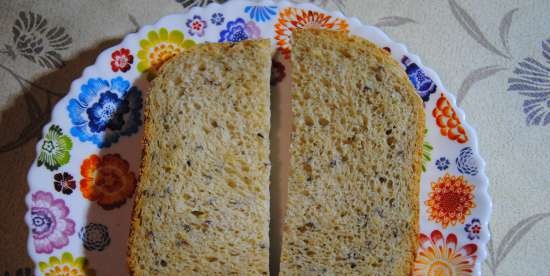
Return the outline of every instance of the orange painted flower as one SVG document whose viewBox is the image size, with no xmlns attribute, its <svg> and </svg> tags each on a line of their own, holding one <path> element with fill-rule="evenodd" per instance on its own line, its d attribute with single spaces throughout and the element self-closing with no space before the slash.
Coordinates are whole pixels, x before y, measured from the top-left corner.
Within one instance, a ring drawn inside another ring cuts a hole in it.
<svg viewBox="0 0 550 276">
<path fill-rule="evenodd" d="M 349 26 L 346 20 L 338 18 L 335 18 L 329 15 L 320 12 L 295 8 L 291 7 L 287 7 L 279 12 L 278 21 L 275 25 L 275 38 L 278 48 L 287 60 L 290 56 L 290 38 L 293 29 L 297 28 L 301 29 L 306 28 L 311 28 L 330 29 L 347 32 Z"/>
<path fill-rule="evenodd" d="M 425 202 L 428 208 L 429 219 L 439 223 L 445 228 L 450 224 L 454 226 L 457 222 L 464 223 L 466 217 L 471 213 L 471 209 L 475 207 L 474 196 L 473 197 L 474 186 L 466 181 L 463 176 L 452 176 L 448 174 L 431 183 L 431 191 L 429 194 L 429 198 Z"/>
<path fill-rule="evenodd" d="M 127 161 L 123 160 L 119 154 L 108 154 L 102 157 L 96 155 L 92 155 L 88 158 L 84 160 L 81 166 L 81 174 L 83 178 L 80 182 L 80 189 L 84 197 L 92 201 L 96 201 L 101 206 L 105 209 L 110 209 L 120 206 L 125 203 L 126 198 L 130 198 L 133 194 L 136 186 L 136 178 L 133 172 L 129 171 L 129 165 Z"/>
<path fill-rule="evenodd" d="M 477 245 L 473 244 L 467 244 L 459 248 L 457 237 L 453 232 L 445 238 L 439 230 L 434 230 L 429 237 L 421 233 L 419 236 L 419 249 L 416 258 L 413 271 L 413 276 L 463 276 L 472 275 L 477 257 L 476 253 L 477 249 Z"/>
<path fill-rule="evenodd" d="M 464 143 L 468 141 L 468 137 L 455 111 L 446 97 L 442 94 L 438 100 L 432 114 L 435 119 L 438 126 L 439 126 L 441 135 L 446 136 L 451 140 L 455 140 L 459 143 Z"/>
</svg>

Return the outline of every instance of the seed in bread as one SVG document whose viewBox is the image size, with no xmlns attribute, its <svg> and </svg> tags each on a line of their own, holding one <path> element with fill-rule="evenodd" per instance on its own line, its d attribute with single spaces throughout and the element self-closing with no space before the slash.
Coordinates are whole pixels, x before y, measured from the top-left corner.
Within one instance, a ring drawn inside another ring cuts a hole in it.
<svg viewBox="0 0 550 276">
<path fill-rule="evenodd" d="M 267 275 L 269 259 L 269 180 L 270 78 L 271 56 L 269 40 L 251 40 L 238 43 L 214 43 L 198 45 L 175 58 L 162 67 L 160 74 L 154 81 L 146 102 L 144 140 L 144 151 L 140 181 L 137 189 L 129 245 L 129 267 L 133 275 Z"/>
<path fill-rule="evenodd" d="M 404 71 L 387 52 L 364 39 L 333 31 L 305 29 L 294 31 L 292 35 L 292 92 L 293 130 L 291 135 L 290 160 L 291 171 L 288 186 L 288 203 L 284 223 L 281 268 L 281 275 L 410 275 L 417 243 L 418 225 L 418 191 L 420 176 L 424 115 L 421 100 L 416 94 Z"/>
</svg>

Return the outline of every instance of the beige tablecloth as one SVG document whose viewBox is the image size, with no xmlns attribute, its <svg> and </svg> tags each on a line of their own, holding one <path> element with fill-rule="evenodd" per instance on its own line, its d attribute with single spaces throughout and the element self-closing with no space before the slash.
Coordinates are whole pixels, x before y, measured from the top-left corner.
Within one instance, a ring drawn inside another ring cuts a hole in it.
<svg viewBox="0 0 550 276">
<path fill-rule="evenodd" d="M 529 1 L 511 0 L 500 1 L 446 0 L 401 1 L 349 0 L 316 0 L 319 4 L 330 9 L 339 9 L 344 13 L 380 27 L 393 39 L 405 43 L 413 53 L 417 53 L 426 65 L 438 72 L 447 89 L 458 95 L 458 103 L 466 112 L 468 122 L 477 130 L 481 153 L 487 163 L 486 172 L 490 180 L 490 191 L 494 205 L 491 222 L 492 238 L 489 257 L 483 266 L 484 275 L 549 275 L 550 245 L 550 0 Z M 79 76 L 84 68 L 94 62 L 96 56 L 105 48 L 117 44 L 126 33 L 134 31 L 142 24 L 151 23 L 166 14 L 186 9 L 190 5 L 202 5 L 209 0 L 64 0 L 54 1 L 0 0 L 0 263 L 0 272 L 4 275 L 31 275 L 32 263 L 26 253 L 27 229 L 23 221 L 25 210 L 24 197 L 27 192 L 26 174 L 35 155 L 35 145 L 42 125 L 48 121 L 51 108 L 68 90 L 71 81 Z M 22 45 L 15 42 L 17 34 L 16 20 L 31 15 L 42 18 L 49 29 L 56 28 L 55 38 L 58 42 L 42 41 L 34 45 Z"/>
</svg>

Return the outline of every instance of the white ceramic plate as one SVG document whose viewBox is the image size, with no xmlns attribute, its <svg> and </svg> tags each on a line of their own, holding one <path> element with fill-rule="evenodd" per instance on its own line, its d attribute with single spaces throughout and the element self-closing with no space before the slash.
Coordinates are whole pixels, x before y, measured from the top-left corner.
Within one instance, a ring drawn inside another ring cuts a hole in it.
<svg viewBox="0 0 550 276">
<path fill-rule="evenodd" d="M 55 271 L 71 270 L 78 273 L 73 275 L 127 275 L 126 248 L 133 197 L 141 154 L 140 142 L 143 122 L 142 102 L 149 85 L 148 81 L 162 62 L 196 43 L 240 40 L 256 38 L 270 38 L 280 54 L 274 63 L 272 81 L 274 93 L 289 93 L 288 70 L 288 37 L 292 28 L 325 28 L 339 30 L 366 38 L 390 52 L 402 65 L 424 102 L 427 130 L 424 147 L 424 162 L 419 199 L 420 207 L 420 225 L 419 246 L 414 271 L 414 275 L 427 275 L 429 271 L 438 271 L 446 275 L 480 274 L 480 266 L 486 255 L 486 244 L 489 238 L 487 228 L 491 206 L 483 162 L 478 153 L 477 137 L 473 129 L 466 123 L 463 111 L 455 106 L 455 97 L 446 91 L 436 73 L 424 66 L 416 55 L 409 53 L 404 45 L 393 42 L 380 30 L 337 12 L 328 12 L 311 4 L 264 1 L 260 3 L 237 0 L 221 5 L 215 4 L 164 17 L 154 24 L 142 27 L 139 32 L 127 35 L 120 44 L 103 51 L 92 66 L 85 69 L 81 77 L 72 83 L 70 91 L 54 108 L 51 121 L 43 128 L 43 139 L 36 145 L 37 157 L 28 174 L 30 190 L 26 198 L 28 212 L 25 218 L 30 229 L 28 251 L 36 265 L 35 275 L 62 275 Z"/>
</svg>

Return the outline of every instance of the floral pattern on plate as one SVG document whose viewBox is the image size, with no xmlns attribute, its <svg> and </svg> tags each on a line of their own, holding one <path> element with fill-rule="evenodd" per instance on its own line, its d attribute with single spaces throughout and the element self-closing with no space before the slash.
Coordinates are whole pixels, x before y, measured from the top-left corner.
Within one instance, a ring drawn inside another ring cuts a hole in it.
<svg viewBox="0 0 550 276">
<path fill-rule="evenodd" d="M 447 276 L 455 275 L 460 276 L 471 275 L 473 271 L 477 257 L 477 245 L 473 244 L 467 244 L 463 246 L 459 246 L 457 235 L 452 233 L 445 237 L 439 230 L 434 230 L 429 236 L 425 234 L 421 233 L 419 239 L 420 247 L 418 251 L 414 266 L 413 275 L 418 276 L 436 275 Z"/>
<path fill-rule="evenodd" d="M 139 72 L 144 72 L 150 70 L 152 74 L 156 74 L 161 66 L 168 60 L 195 45 L 194 41 L 189 39 L 185 39 L 183 32 L 179 30 L 173 30 L 169 31 L 165 28 L 161 28 L 157 31 L 149 31 L 146 38 L 140 40 L 140 49 L 137 54 L 139 61 L 137 68 Z"/>
<path fill-rule="evenodd" d="M 217 25 L 222 25 L 225 20 L 225 18 L 223 14 L 218 12 L 213 14 L 212 15 L 210 21 L 212 24 Z"/>
<path fill-rule="evenodd" d="M 471 210 L 476 206 L 473 193 L 474 189 L 473 185 L 467 182 L 463 176 L 454 176 L 447 174 L 431 184 L 432 188 L 428 198 L 425 202 L 425 204 L 428 208 L 429 219 L 441 224 L 445 229 L 450 225 L 456 225 L 457 222 L 464 223 L 466 217 L 471 214 Z"/>
<path fill-rule="evenodd" d="M 433 80 L 428 76 L 425 73 L 418 65 L 411 61 L 408 57 L 404 56 L 401 61 L 406 68 L 406 72 L 411 82 L 415 88 L 417 92 L 424 102 L 429 101 L 430 95 L 434 93 L 437 89 L 437 87 Z"/>
<path fill-rule="evenodd" d="M 125 203 L 127 198 L 131 198 L 136 186 L 136 178 L 134 173 L 129 170 L 129 165 L 127 161 L 121 158 L 120 154 L 108 154 L 102 157 L 94 154 L 84 160 L 81 166 L 81 171 L 82 179 L 80 182 L 80 189 L 84 198 L 94 201 L 107 210 L 120 206 Z"/>
<path fill-rule="evenodd" d="M 244 10 L 244 12 L 249 14 L 251 19 L 256 20 L 254 21 L 260 22 L 269 21 L 272 17 L 276 15 L 277 7 L 278 6 L 246 6 Z"/>
<path fill-rule="evenodd" d="M 39 154 L 37 160 L 37 166 L 39 167 L 43 165 L 48 169 L 53 171 L 64 165 L 68 163 L 70 159 L 70 150 L 72 149 L 73 145 L 71 140 L 68 136 L 64 134 L 60 126 L 56 125 L 52 125 L 47 132 L 41 145 Z"/>
<path fill-rule="evenodd" d="M 137 132 L 142 122 L 141 115 L 142 102 L 141 91 L 135 86 L 130 87 L 130 82 L 121 77 L 117 77 L 110 80 L 99 78 L 93 78 L 88 80 L 86 84 L 82 85 L 78 98 L 70 99 L 67 109 L 72 123 L 71 134 L 83 142 L 92 142 L 100 148 L 110 147 L 114 143 L 118 142 L 120 136 L 129 136 Z"/>
<path fill-rule="evenodd" d="M 430 143 L 426 138 L 424 138 L 422 156 L 422 171 L 425 172 L 426 170 L 426 165 L 430 160 L 431 162 L 431 153 L 433 149 L 433 147 Z M 427 133 L 427 129 L 425 129 L 424 133 L 425 137 Z"/>
<path fill-rule="evenodd" d="M 206 20 L 203 20 L 201 16 L 195 14 L 192 18 L 187 20 L 186 25 L 188 27 L 188 31 L 189 35 L 194 36 L 196 36 L 195 35 L 199 37 L 203 36 L 208 25 Z"/>
<path fill-rule="evenodd" d="M 456 113 L 448 100 L 442 93 L 440 97 L 437 101 L 436 106 L 433 110 L 432 114 L 435 119 L 437 124 L 440 129 L 441 135 L 446 136 L 450 139 L 462 144 L 468 141 L 468 137 Z"/>
<path fill-rule="evenodd" d="M 479 219 L 475 218 L 471 220 L 471 222 L 466 224 L 464 228 L 464 232 L 465 230 L 468 234 L 468 239 L 472 240 L 481 238 L 480 237 L 480 235 L 482 228 L 481 222 Z"/>
<path fill-rule="evenodd" d="M 110 65 L 113 72 L 126 72 L 130 70 L 132 63 L 133 65 L 134 58 L 129 49 L 123 48 L 122 48 L 112 52 L 111 57 L 111 61 Z"/>
<path fill-rule="evenodd" d="M 84 248 L 91 251 L 95 250 L 102 251 L 109 245 L 111 241 L 108 230 L 107 226 L 101 224 L 91 223 L 83 227 L 82 227 L 78 234 L 79 238 L 82 240 Z"/>
<path fill-rule="evenodd" d="M 458 156 L 455 161 L 456 161 L 458 171 L 464 174 L 475 176 L 478 172 L 478 167 L 476 159 L 474 155 L 474 153 L 471 147 L 466 147 L 462 149 L 461 149 Z"/>
<path fill-rule="evenodd" d="M 29 173 L 30 192 L 27 198 L 29 210 L 26 219 L 30 228 L 29 252 L 36 265 L 35 275 L 93 275 L 94 271 L 102 275 L 127 275 L 127 265 L 124 258 L 108 258 L 107 254 L 126 254 L 125 240 L 127 236 L 140 161 L 144 94 L 150 86 L 150 80 L 167 60 L 178 54 L 183 54 L 198 42 L 236 42 L 248 39 L 268 38 L 279 51 L 273 59 L 271 82 L 274 93 L 288 93 L 290 86 L 289 76 L 290 54 L 289 36 L 294 28 L 321 28 L 345 32 L 367 38 L 386 50 L 403 67 L 418 95 L 423 98 L 426 114 L 426 131 L 423 139 L 420 196 L 420 243 L 414 272 L 420 276 L 426 269 L 445 274 L 450 269 L 458 274 L 479 274 L 480 256 L 485 256 L 489 232 L 487 226 L 490 207 L 483 164 L 478 152 L 475 133 L 466 123 L 451 94 L 445 91 L 437 75 L 422 65 L 420 59 L 407 51 L 405 47 L 390 40 L 378 29 L 366 26 L 337 12 L 328 12 L 314 5 L 264 1 L 256 2 L 235 0 L 219 6 L 215 5 L 169 16 L 150 26 L 144 26 L 136 33 L 126 36 L 121 43 L 99 55 L 96 64 L 84 70 L 83 76 L 74 82 L 66 97 L 55 107 L 51 121 L 43 130 L 43 139 L 37 143 L 37 159 Z M 23 41 L 28 34 L 48 34 L 22 25 L 16 41 Z M 16 56 L 41 45 L 37 44 L 17 48 Z M 42 22 L 37 15 L 26 13 L 20 16 L 20 20 L 32 18 Z M 98 265 L 92 256 L 109 260 L 109 264 Z M 90 268 L 82 255 L 87 252 L 94 269 Z M 51 43 L 52 35 L 42 44 L 56 50 Z M 57 38 L 66 43 L 64 31 Z M 50 59 L 42 52 L 35 57 Z M 535 123 L 540 114 L 535 114 L 532 120 Z M 42 209 L 33 209 L 39 202 Z M 51 65 L 57 64 L 57 60 L 50 60 Z M 543 104 L 537 98 L 536 105 Z M 546 120 L 541 117 L 540 125 Z"/>
<path fill-rule="evenodd" d="M 290 38 L 293 29 L 298 28 L 300 29 L 305 28 L 316 28 L 329 29 L 347 32 L 349 27 L 348 23 L 345 19 L 337 18 L 322 12 L 315 11 L 295 8 L 291 7 L 288 7 L 280 10 L 277 22 L 274 27 L 275 29 L 275 38 L 278 48 L 286 58 L 290 58 Z"/>
<path fill-rule="evenodd" d="M 220 32 L 219 42 L 237 42 L 249 39 L 260 38 L 260 30 L 252 20 L 247 22 L 242 18 L 238 18 L 233 21 L 228 21 L 225 29 Z"/>
<path fill-rule="evenodd" d="M 73 176 L 67 172 L 62 172 L 64 173 L 58 173 L 54 175 L 54 179 L 53 183 L 54 185 L 54 189 L 58 192 L 68 195 L 72 194 L 72 193 L 76 187 L 76 181 L 75 181 Z"/>
<path fill-rule="evenodd" d="M 55 199 L 52 194 L 48 192 L 38 191 L 32 195 L 32 203 L 30 211 L 32 225 L 31 230 L 35 251 L 38 253 L 52 253 L 54 249 L 60 249 L 69 244 L 69 237 L 75 233 L 75 222 L 68 217 L 70 211 L 62 199 Z"/>
<path fill-rule="evenodd" d="M 95 276 L 96 274 L 94 270 L 88 267 L 88 263 L 86 258 L 82 257 L 74 258 L 70 252 L 64 252 L 61 257 L 53 256 L 49 258 L 48 262 L 38 262 L 38 268 L 43 276 Z"/>
</svg>

